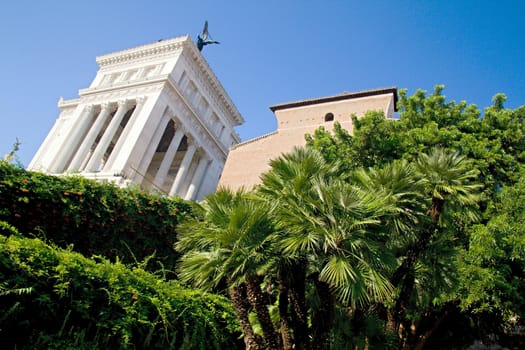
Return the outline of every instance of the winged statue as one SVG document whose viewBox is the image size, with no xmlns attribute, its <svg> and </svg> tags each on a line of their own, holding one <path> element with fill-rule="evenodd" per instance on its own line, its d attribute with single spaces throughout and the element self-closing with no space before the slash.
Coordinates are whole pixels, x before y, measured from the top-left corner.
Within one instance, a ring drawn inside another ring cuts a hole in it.
<svg viewBox="0 0 525 350">
<path fill-rule="evenodd" d="M 208 32 L 208 23 L 206 19 L 203 30 L 201 35 L 198 35 L 197 42 L 197 46 L 200 52 L 201 51 L 205 45 L 212 44 L 219 44 L 219 42 L 215 40 L 212 40 L 211 37 Z"/>
</svg>

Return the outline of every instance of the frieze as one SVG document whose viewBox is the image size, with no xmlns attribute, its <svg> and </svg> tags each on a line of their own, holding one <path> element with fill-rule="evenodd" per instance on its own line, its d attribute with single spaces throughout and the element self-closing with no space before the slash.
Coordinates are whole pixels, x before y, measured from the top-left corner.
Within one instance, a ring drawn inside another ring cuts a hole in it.
<svg viewBox="0 0 525 350">
<path fill-rule="evenodd" d="M 82 95 L 82 101 L 87 101 L 93 103 L 102 103 L 109 100 L 128 99 L 135 99 L 137 95 L 145 97 L 145 96 L 160 92 L 163 86 L 164 85 L 160 84 L 155 86 L 145 86 L 133 89 L 108 90 L 104 92 L 97 91 L 96 93 L 91 93 L 86 95 Z"/>
<path fill-rule="evenodd" d="M 163 86 L 167 79 L 168 75 L 164 75 L 157 78 L 153 79 L 138 80 L 133 82 L 118 84 L 111 86 L 99 87 L 80 89 L 79 92 L 79 96 L 84 97 L 89 95 L 98 94 L 102 94 L 106 92 L 118 92 L 134 94 L 135 93 L 142 93 L 142 91 L 149 92 L 157 92 L 161 90 Z"/>
</svg>

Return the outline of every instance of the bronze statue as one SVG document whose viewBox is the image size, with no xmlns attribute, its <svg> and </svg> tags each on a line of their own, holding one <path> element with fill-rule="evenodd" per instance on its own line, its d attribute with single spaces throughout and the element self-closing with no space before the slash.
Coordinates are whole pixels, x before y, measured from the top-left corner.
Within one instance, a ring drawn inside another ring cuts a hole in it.
<svg viewBox="0 0 525 350">
<path fill-rule="evenodd" d="M 212 44 L 219 44 L 219 42 L 211 39 L 211 36 L 209 36 L 208 29 L 208 23 L 209 22 L 205 21 L 203 31 L 201 35 L 198 35 L 197 42 L 197 46 L 200 52 L 205 45 Z M 210 37 L 210 39 L 207 38 Z"/>
</svg>

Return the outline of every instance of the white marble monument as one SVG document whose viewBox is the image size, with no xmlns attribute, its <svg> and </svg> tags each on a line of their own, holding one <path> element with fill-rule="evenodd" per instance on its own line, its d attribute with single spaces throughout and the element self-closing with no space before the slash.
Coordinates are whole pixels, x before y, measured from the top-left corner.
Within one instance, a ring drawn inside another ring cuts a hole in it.
<svg viewBox="0 0 525 350">
<path fill-rule="evenodd" d="M 78 174 L 87 178 L 114 182 L 119 185 L 136 184 L 149 191 L 198 200 L 215 190 L 230 147 L 241 141 L 233 128 L 245 122 L 242 117 L 196 46 L 187 35 L 101 56 L 96 59 L 100 68 L 89 88 L 79 90 L 79 99 L 66 100 L 60 99 L 58 103 L 61 113 L 51 130 L 29 165 L 27 169 L 56 175 L 69 174 Z"/>
</svg>

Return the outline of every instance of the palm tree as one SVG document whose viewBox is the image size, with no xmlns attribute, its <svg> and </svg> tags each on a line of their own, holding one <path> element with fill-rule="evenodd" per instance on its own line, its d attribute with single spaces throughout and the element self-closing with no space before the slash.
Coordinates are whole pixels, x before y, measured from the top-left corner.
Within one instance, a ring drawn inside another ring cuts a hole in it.
<svg viewBox="0 0 525 350">
<path fill-rule="evenodd" d="M 417 280 L 424 281 L 423 273 L 432 271 L 435 283 L 443 273 L 443 282 L 448 284 L 446 274 L 450 277 L 450 273 L 446 267 L 433 260 L 433 271 L 423 263 L 430 258 L 430 252 L 440 250 L 440 256 L 450 249 L 450 245 L 443 233 L 445 223 L 450 220 L 442 219 L 449 213 L 463 213 L 465 220 L 476 220 L 475 206 L 479 197 L 478 192 L 481 186 L 476 183 L 477 172 L 466 158 L 439 148 L 433 148 L 429 154 L 420 154 L 413 165 L 403 161 L 397 161 L 379 170 L 370 170 L 361 174 L 359 178 L 362 184 L 370 190 L 386 190 L 391 193 L 400 216 L 399 224 L 394 220 L 390 225 L 398 242 L 404 242 L 398 239 L 400 232 L 404 233 L 406 246 L 398 245 L 397 249 L 401 252 L 400 262 L 391 279 L 392 284 L 397 287 L 398 294 L 391 312 L 390 327 L 391 331 L 398 331 L 400 325 L 404 322 L 409 302 L 413 296 Z M 404 330 L 408 329 L 410 325 L 405 325 Z M 441 266 L 441 271 L 435 270 Z"/>
<path fill-rule="evenodd" d="M 481 185 L 476 182 L 478 173 L 469 160 L 457 153 L 452 153 L 440 148 L 434 148 L 430 154 L 421 153 L 416 161 L 416 169 L 425 193 L 430 202 L 426 214 L 430 220 L 420 225 L 419 235 L 413 247 L 408 251 L 405 259 L 394 275 L 393 282 L 397 285 L 403 276 L 406 276 L 407 272 L 413 268 L 416 261 L 429 246 L 440 225 L 444 225 L 444 221 L 440 221 L 442 214 L 451 211 L 462 213 L 470 220 L 477 219 L 476 212 L 474 207 L 479 199 L 479 192 Z"/>
<path fill-rule="evenodd" d="M 416 164 L 417 169 L 422 176 L 423 182 L 431 199 L 431 204 L 428 210 L 428 214 L 435 225 L 444 224 L 439 222 L 442 215 L 446 209 L 458 209 L 471 220 L 477 220 L 476 210 L 473 210 L 477 204 L 480 198 L 480 190 L 482 186 L 477 180 L 478 171 L 470 160 L 456 152 L 449 152 L 442 148 L 433 148 L 429 154 L 422 153 L 417 159 Z"/>
<path fill-rule="evenodd" d="M 280 251 L 282 255 L 303 266 L 302 276 L 313 283 L 312 288 L 320 300 L 319 307 L 311 310 L 311 343 L 313 348 L 328 348 L 336 301 L 351 306 L 361 305 L 377 300 L 383 300 L 389 297 L 392 289 L 388 280 L 387 272 L 393 260 L 381 243 L 380 225 L 384 216 L 389 214 L 390 205 L 384 197 L 369 193 L 345 182 L 337 164 L 326 163 L 319 152 L 306 148 L 296 148 L 291 152 L 271 161 L 271 170 L 262 176 L 261 195 L 277 205 L 275 213 L 280 236 L 276 241 L 276 251 Z M 304 288 L 301 282 L 297 281 L 301 292 Z M 295 285 L 289 285 L 289 290 L 295 290 Z"/>
<path fill-rule="evenodd" d="M 277 225 L 275 252 L 281 257 L 275 266 L 276 274 L 280 288 L 279 301 L 281 324 L 286 326 L 280 331 L 285 334 L 281 337 L 287 338 L 290 328 L 293 335 L 293 342 L 297 349 L 310 349 L 310 331 L 308 327 L 308 314 L 306 298 L 306 283 L 308 255 L 299 253 L 295 255 L 290 252 L 284 253 L 282 247 L 290 232 L 290 222 L 284 223 L 283 217 L 292 216 L 300 224 L 308 220 L 307 213 L 315 209 L 306 199 L 311 197 L 312 179 L 320 173 L 327 177 L 336 177 L 332 173 L 337 168 L 328 166 L 319 153 L 311 152 L 303 148 L 296 148 L 291 153 L 285 154 L 270 162 L 271 170 L 262 176 L 262 185 L 258 189 L 258 193 L 264 198 L 276 204 L 277 208 L 274 219 Z M 307 237 L 303 243 L 308 245 Z M 288 309 L 283 306 L 290 304 Z"/>
<path fill-rule="evenodd" d="M 248 316 L 250 306 L 255 311 L 263 332 L 264 346 L 268 349 L 279 349 L 281 346 L 269 314 L 265 296 L 260 287 L 260 280 L 269 262 L 269 238 L 274 229 L 269 214 L 273 209 L 268 203 L 257 200 L 242 190 L 234 192 L 228 189 L 221 189 L 209 196 L 202 202 L 203 219 L 190 219 L 179 226 L 179 240 L 175 248 L 184 254 L 178 266 L 179 279 L 200 288 L 210 289 L 226 282 L 228 289 L 228 293 L 232 301 L 244 333 L 244 339 L 247 349 L 256 349 L 260 348 Z"/>
<path fill-rule="evenodd" d="M 412 228 L 421 221 L 422 216 L 425 216 L 426 202 L 425 189 L 423 185 L 423 181 L 414 166 L 405 160 L 399 160 L 387 164 L 380 168 L 359 169 L 352 174 L 352 180 L 365 191 L 378 194 L 382 193 L 386 197 L 393 209 L 392 215 L 384 224 L 389 225 L 385 231 L 388 235 L 387 238 L 390 244 L 396 244 L 389 249 L 396 249 L 405 244 L 415 236 Z"/>
</svg>

